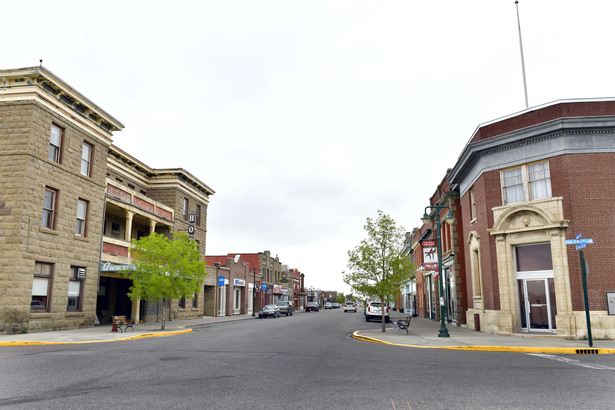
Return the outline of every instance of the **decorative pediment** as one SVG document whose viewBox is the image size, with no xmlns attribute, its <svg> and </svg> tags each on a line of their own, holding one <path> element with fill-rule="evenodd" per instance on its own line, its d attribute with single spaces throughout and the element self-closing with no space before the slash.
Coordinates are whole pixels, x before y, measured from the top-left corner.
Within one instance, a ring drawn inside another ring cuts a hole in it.
<svg viewBox="0 0 615 410">
<path fill-rule="evenodd" d="M 522 202 L 500 207 L 493 208 L 494 220 L 494 224 L 492 228 L 487 230 L 493 235 L 497 235 L 527 231 L 542 230 L 556 228 L 567 228 L 570 221 L 563 218 L 563 198 L 558 197 L 529 202 Z"/>
</svg>

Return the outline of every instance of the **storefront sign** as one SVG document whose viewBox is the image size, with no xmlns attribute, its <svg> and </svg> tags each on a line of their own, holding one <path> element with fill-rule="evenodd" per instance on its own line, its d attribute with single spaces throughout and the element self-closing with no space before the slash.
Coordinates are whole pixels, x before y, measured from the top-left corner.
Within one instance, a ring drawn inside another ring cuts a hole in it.
<svg viewBox="0 0 615 410">
<path fill-rule="evenodd" d="M 224 286 L 225 284 L 225 277 L 223 276 L 219 276 L 218 279 L 218 286 Z"/>
<path fill-rule="evenodd" d="M 237 286 L 241 286 L 241 287 L 245 286 L 245 280 L 241 279 L 239 279 L 235 278 L 234 281 L 234 285 Z"/>
<path fill-rule="evenodd" d="M 131 270 L 136 270 L 136 266 L 135 265 L 127 264 L 116 264 L 108 262 L 105 262 L 100 264 L 100 272 L 115 272 Z"/>
</svg>

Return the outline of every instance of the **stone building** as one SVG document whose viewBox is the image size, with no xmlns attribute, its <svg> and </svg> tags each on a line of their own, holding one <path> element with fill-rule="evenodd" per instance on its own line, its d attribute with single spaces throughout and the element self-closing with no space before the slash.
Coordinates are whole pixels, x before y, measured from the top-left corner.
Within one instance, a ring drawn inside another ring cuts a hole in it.
<svg viewBox="0 0 615 410">
<path fill-rule="evenodd" d="M 0 244 L 0 333 L 11 333 L 67 329 L 92 326 L 99 320 L 109 320 L 112 314 L 122 314 L 137 320 L 153 315 L 145 302 L 130 302 L 126 295 L 129 284 L 120 271 L 131 266 L 128 249 L 129 239 L 155 231 L 164 234 L 189 227 L 189 212 L 197 214 L 195 237 L 204 256 L 207 204 L 214 191 L 182 169 L 154 170 L 112 145 L 113 133 L 124 128 L 121 123 L 44 67 L 32 68 L 0 70 Z M 175 317 L 181 318 L 204 314 L 205 304 L 196 297 L 186 307 L 186 301 L 174 301 Z"/>
<path fill-rule="evenodd" d="M 583 250 L 590 269 L 587 282 L 592 331 L 595 337 L 615 338 L 615 311 L 609 309 L 607 297 L 615 293 L 615 262 L 610 254 L 615 247 L 615 222 L 608 208 L 615 197 L 615 100 L 611 99 L 559 101 L 533 108 L 479 126 L 462 152 L 457 163 L 449 175 L 450 187 L 460 195 L 462 216 L 459 220 L 462 237 L 468 298 L 467 325 L 488 332 L 540 332 L 578 338 L 587 337 L 587 330 L 579 250 L 565 241 L 580 236 L 594 240 Z"/>
</svg>

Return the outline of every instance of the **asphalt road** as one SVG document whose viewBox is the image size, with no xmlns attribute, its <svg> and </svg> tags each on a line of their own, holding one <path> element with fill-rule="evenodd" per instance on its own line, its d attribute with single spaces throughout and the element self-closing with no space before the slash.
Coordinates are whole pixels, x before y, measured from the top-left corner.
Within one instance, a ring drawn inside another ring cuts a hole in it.
<svg viewBox="0 0 615 410">
<path fill-rule="evenodd" d="M 549 409 L 602 409 L 615 407 L 615 355 L 583 356 L 563 356 L 409 348 L 359 341 L 350 337 L 354 330 L 382 327 L 379 322 L 366 323 L 361 313 L 345 313 L 341 310 L 299 313 L 291 317 L 247 320 L 196 327 L 192 333 L 178 336 L 94 344 L 0 347 L 0 408 L 24 408 L 66 409 L 109 408 L 164 409 L 174 408 L 241 409 L 494 409 L 524 408 Z"/>
</svg>

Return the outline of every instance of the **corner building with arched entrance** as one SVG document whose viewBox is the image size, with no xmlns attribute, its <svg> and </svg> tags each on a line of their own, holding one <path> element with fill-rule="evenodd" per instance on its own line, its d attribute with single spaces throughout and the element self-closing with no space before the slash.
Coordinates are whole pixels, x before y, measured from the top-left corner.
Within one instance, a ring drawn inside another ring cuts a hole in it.
<svg viewBox="0 0 615 410">
<path fill-rule="evenodd" d="M 491 333 L 546 333 L 578 338 L 588 337 L 579 250 L 565 242 L 578 236 L 594 240 L 583 249 L 589 268 L 587 283 L 592 333 L 595 338 L 615 338 L 615 313 L 609 307 L 609 296 L 615 297 L 615 214 L 612 208 L 615 201 L 615 99 L 563 100 L 533 108 L 478 126 L 449 175 L 450 186 L 460 194 L 462 213 L 460 236 L 464 249 L 468 304 L 466 315 L 468 327 Z"/>
</svg>

